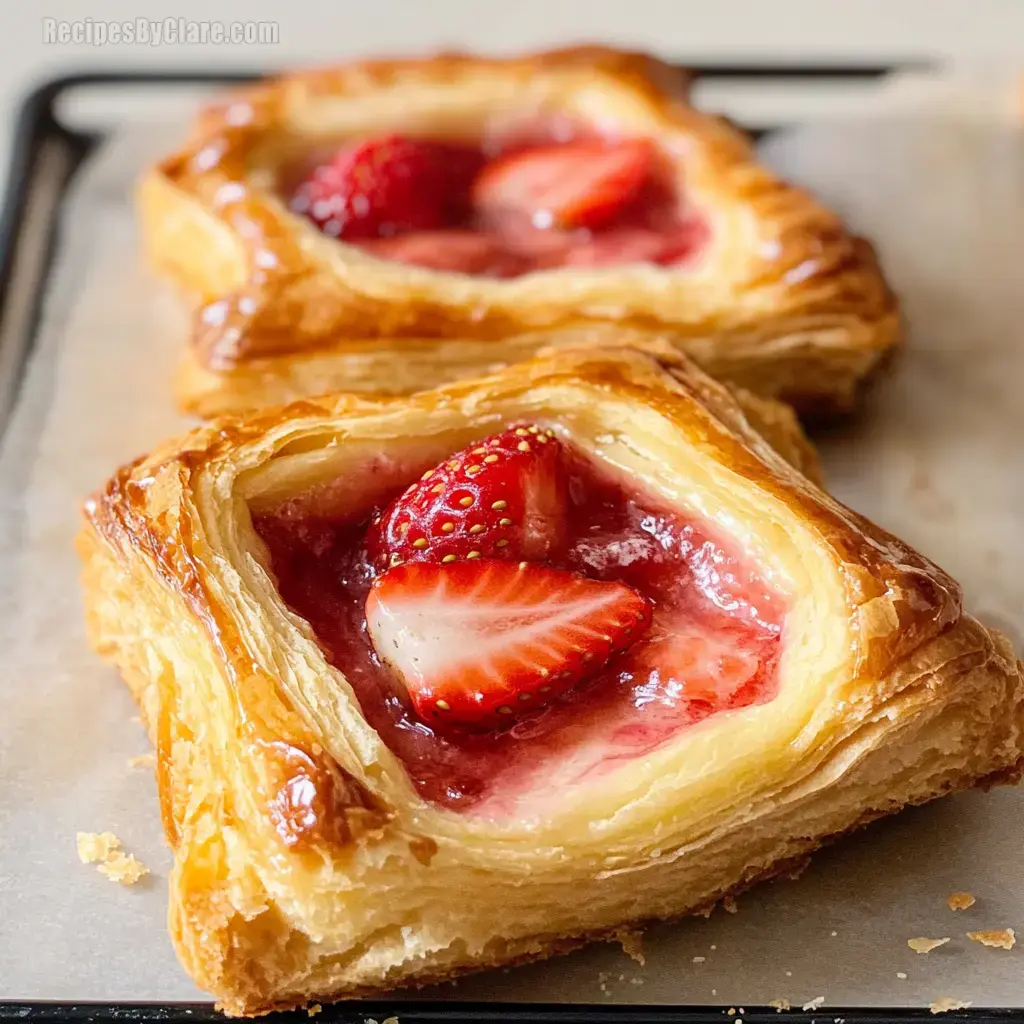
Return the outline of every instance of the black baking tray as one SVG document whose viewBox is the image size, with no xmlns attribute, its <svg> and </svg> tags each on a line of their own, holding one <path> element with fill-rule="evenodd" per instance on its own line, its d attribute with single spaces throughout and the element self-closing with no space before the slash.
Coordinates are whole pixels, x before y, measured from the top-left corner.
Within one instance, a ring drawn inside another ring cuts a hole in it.
<svg viewBox="0 0 1024 1024">
<path fill-rule="evenodd" d="M 60 102 L 72 91 L 119 87 L 137 90 L 149 87 L 231 85 L 258 79 L 259 73 L 137 72 L 68 74 L 42 83 L 25 98 L 18 113 L 0 224 L 0 438 L 14 405 L 33 346 L 55 256 L 61 245 L 61 215 L 64 197 L 79 168 L 105 136 L 103 129 L 85 132 L 63 125 L 58 114 Z M 788 1020 L 815 1021 L 821 1024 L 876 1024 L 937 1019 L 926 1009 L 823 1007 L 815 1011 L 778 1011 L 765 1007 L 692 1006 L 434 1002 L 408 1002 L 399 997 L 393 1000 L 348 1002 L 323 1007 L 318 1019 L 333 1024 L 360 1024 L 395 1017 L 403 1024 L 485 1024 L 689 1024 L 723 1020 L 757 1022 Z M 0 1022 L 159 1022 L 163 1024 L 199 1024 L 224 1018 L 209 1004 L 19 1002 L 0 1000 Z M 713 64 L 686 62 L 701 78 L 763 81 L 796 80 L 811 90 L 818 81 L 878 79 L 910 62 L 895 65 Z M 941 1019 L 982 1023 L 1024 1021 L 1024 1011 L 1016 1009 L 974 1008 L 945 1014 Z M 304 1011 L 274 1015 L 292 1024 L 310 1020 Z M 756 136 L 773 130 L 773 126 L 750 128 Z"/>
</svg>

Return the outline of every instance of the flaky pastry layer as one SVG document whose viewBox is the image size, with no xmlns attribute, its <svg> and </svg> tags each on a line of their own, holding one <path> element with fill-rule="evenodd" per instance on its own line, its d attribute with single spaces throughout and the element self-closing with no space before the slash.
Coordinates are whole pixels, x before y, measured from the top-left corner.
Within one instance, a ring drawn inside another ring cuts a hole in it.
<svg viewBox="0 0 1024 1024">
<path fill-rule="evenodd" d="M 175 857 L 170 896 L 171 932 L 184 966 L 233 1013 L 254 1013 L 449 977 L 470 970 L 545 956 L 647 920 L 686 914 L 789 867 L 829 838 L 877 817 L 959 788 L 1017 777 L 1023 757 L 1024 678 L 1007 640 L 962 613 L 959 588 L 941 569 L 823 493 L 763 440 L 731 393 L 681 358 L 668 367 L 644 352 L 565 350 L 474 381 L 404 398 L 328 397 L 209 424 L 122 469 L 88 505 L 81 538 L 89 632 L 95 647 L 122 669 L 157 742 L 162 817 Z M 279 596 L 251 516 L 302 494 L 338 513 L 363 509 L 441 458 L 508 421 L 548 423 L 584 452 L 675 507 L 714 523 L 788 598 L 777 695 L 770 703 L 717 714 L 535 816 L 494 820 L 459 814 L 419 797 L 400 762 L 367 724 L 347 679 L 327 662 L 309 626 Z M 776 441 L 798 458 L 783 426 Z M 761 423 L 774 422 L 762 399 Z"/>
<path fill-rule="evenodd" d="M 186 146 L 146 174 L 138 198 L 150 261 L 199 300 L 190 346 L 177 379 L 177 394 L 188 411 L 209 415 L 339 390 L 400 394 L 486 373 L 551 344 L 547 337 L 608 326 L 659 332 L 712 373 L 762 394 L 780 397 L 809 412 L 844 410 L 901 336 L 897 308 L 869 243 L 850 235 L 838 217 L 758 164 L 748 139 L 721 119 L 697 112 L 687 100 L 687 76 L 649 57 L 601 48 L 580 48 L 511 59 L 447 56 L 424 60 L 369 62 L 292 75 L 252 89 L 204 112 Z M 273 187 L 279 167 L 319 142 L 396 131 L 434 136 L 473 136 L 497 120 L 564 116 L 610 133 L 653 137 L 676 169 L 682 196 L 706 219 L 711 235 L 699 259 L 677 267 L 631 264 L 596 270 L 564 268 L 498 281 L 388 262 L 321 234 L 313 224 L 291 212 Z"/>
</svg>

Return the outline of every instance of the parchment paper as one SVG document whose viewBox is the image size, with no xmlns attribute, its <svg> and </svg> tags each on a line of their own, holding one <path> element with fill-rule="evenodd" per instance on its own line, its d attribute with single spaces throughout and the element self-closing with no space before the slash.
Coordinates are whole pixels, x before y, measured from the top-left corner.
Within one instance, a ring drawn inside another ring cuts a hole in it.
<svg viewBox="0 0 1024 1024">
<path fill-rule="evenodd" d="M 137 170 L 181 135 L 181 127 L 149 125 L 125 131 L 95 158 L 68 208 L 65 244 L 26 385 L 0 463 L 0 999 L 188 1000 L 201 997 L 176 963 L 164 926 L 168 855 L 163 845 L 151 772 L 126 766 L 147 744 L 125 688 L 84 644 L 73 541 L 77 501 L 120 463 L 183 426 L 172 410 L 166 382 L 186 324 L 177 303 L 140 266 L 127 195 Z M 835 493 L 938 560 L 963 582 L 970 607 L 1020 639 L 1024 608 L 1024 454 L 1024 142 L 1011 132 L 940 104 L 885 118 L 792 132 L 768 145 L 768 158 L 822 195 L 877 241 L 912 325 L 911 348 L 892 376 L 877 388 L 861 421 L 822 439 L 825 461 Z M 532 967 L 484 975 L 428 994 L 449 998 L 697 1003 L 741 1007 L 783 998 L 797 1006 L 821 996 L 828 1005 L 925 1005 L 944 995 L 984 1005 L 1024 1005 L 1020 952 L 988 949 L 966 940 L 966 930 L 1024 926 L 1024 790 L 958 796 L 899 816 L 821 853 L 801 880 L 762 887 L 740 901 L 738 912 L 649 930 L 644 968 L 610 945 Z M 76 859 L 75 832 L 111 829 L 154 873 L 134 888 L 118 887 Z M 908 949 L 907 940 L 918 935 L 952 940 L 925 956 Z M 955 915 L 945 901 L 954 890 L 970 890 L 979 902 Z"/>
</svg>

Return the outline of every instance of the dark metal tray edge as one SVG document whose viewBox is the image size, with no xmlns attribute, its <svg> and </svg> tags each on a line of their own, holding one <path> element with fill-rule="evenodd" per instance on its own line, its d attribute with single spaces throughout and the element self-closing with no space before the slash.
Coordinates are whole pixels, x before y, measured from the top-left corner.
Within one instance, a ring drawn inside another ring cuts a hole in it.
<svg viewBox="0 0 1024 1024">
<path fill-rule="evenodd" d="M 982 1008 L 952 1011 L 937 1017 L 927 1009 L 822 1007 L 814 1011 L 780 1011 L 770 1007 L 678 1007 L 647 1005 L 607 1005 L 508 1003 L 424 1003 L 396 1001 L 340 1002 L 314 1010 L 272 1014 L 273 1020 L 296 1022 L 314 1017 L 326 1024 L 383 1024 L 393 1018 L 400 1024 L 595 1024 L 702 1024 L 726 1020 L 736 1024 L 783 1024 L 788 1021 L 823 1024 L 881 1024 L 931 1020 L 968 1022 L 972 1024 L 1007 1024 L 1024 1020 L 1023 1011 L 994 1008 Z M 19 1020 L 84 1024 L 88 1022 L 158 1022 L 162 1024 L 205 1024 L 226 1019 L 210 1004 L 0 1002 L 0 1022 L 8 1023 Z"/>
</svg>

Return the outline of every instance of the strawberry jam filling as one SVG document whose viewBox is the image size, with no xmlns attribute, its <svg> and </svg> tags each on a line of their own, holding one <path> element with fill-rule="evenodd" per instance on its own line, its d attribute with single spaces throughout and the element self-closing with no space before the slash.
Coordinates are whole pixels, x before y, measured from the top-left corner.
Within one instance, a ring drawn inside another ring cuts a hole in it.
<svg viewBox="0 0 1024 1024">
<path fill-rule="evenodd" d="M 476 145 L 409 138 L 395 135 L 350 142 L 286 171 L 280 186 L 293 211 L 309 218 L 327 235 L 358 246 L 380 258 L 443 271 L 502 278 L 561 267 L 596 268 L 633 263 L 679 265 L 697 257 L 707 235 L 707 223 L 689 208 L 676 187 L 669 161 L 650 140 L 599 138 L 563 127 L 561 131 L 494 135 Z"/>
<path fill-rule="evenodd" d="M 311 625 L 326 657 L 349 680 L 367 721 L 400 760 L 421 796 L 445 807 L 492 819 L 529 818 L 557 806 L 578 786 L 597 782 L 624 765 L 653 753 L 710 717 L 774 699 L 787 601 L 711 524 L 666 507 L 656 496 L 636 492 L 549 432 L 531 427 L 495 436 L 447 461 L 372 510 L 334 517 L 301 497 L 253 518 L 284 601 Z"/>
</svg>

